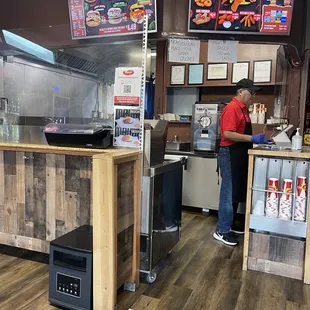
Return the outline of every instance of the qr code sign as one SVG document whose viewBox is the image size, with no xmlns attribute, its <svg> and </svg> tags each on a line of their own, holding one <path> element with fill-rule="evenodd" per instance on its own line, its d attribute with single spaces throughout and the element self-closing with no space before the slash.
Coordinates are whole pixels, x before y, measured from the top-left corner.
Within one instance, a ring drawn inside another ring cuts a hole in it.
<svg viewBox="0 0 310 310">
<path fill-rule="evenodd" d="M 126 94 L 131 94 L 132 92 L 132 85 L 124 85 L 123 89 L 123 93 Z"/>
</svg>

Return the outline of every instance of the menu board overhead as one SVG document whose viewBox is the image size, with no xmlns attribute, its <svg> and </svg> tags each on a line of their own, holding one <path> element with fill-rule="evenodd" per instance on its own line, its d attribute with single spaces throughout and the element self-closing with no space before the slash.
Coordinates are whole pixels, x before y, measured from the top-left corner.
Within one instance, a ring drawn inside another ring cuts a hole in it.
<svg viewBox="0 0 310 310">
<path fill-rule="evenodd" d="M 243 34 L 248 33 L 264 35 L 289 35 L 292 17 L 294 0 L 189 0 L 189 32 L 218 32 L 231 34 L 238 32 Z"/>
<path fill-rule="evenodd" d="M 128 0 L 124 1 L 106 0 L 69 0 L 69 6 L 71 25 L 72 38 L 75 39 L 92 38 L 115 35 L 134 34 L 141 33 L 143 30 L 143 23 L 144 17 L 147 13 L 149 18 L 148 26 L 149 32 L 157 32 L 156 11 L 156 0 Z"/>
</svg>

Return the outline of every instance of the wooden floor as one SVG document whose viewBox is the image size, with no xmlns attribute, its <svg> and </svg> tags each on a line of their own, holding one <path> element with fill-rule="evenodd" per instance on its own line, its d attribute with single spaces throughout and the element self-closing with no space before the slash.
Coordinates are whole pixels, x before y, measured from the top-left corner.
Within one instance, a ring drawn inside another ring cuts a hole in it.
<svg viewBox="0 0 310 310">
<path fill-rule="evenodd" d="M 228 310 L 232 309 L 245 310 L 253 310 L 257 309 L 268 310 L 278 310 L 310 309 L 310 286 L 306 286 L 300 281 L 250 271 L 246 272 L 241 272 L 242 258 L 242 245 L 234 248 L 225 246 L 212 239 L 212 235 L 216 222 L 216 218 L 212 216 L 207 217 L 195 213 L 183 212 L 182 238 L 169 257 L 157 267 L 158 279 L 153 285 L 141 284 L 136 293 L 120 291 L 118 295 L 119 309 L 150 310 L 174 309 L 179 310 L 211 309 Z M 20 250 L 16 257 L 9 256 L 11 250 L 3 246 L 0 250 L 0 310 L 19 310 L 56 309 L 48 304 L 48 265 L 34 260 L 42 260 L 42 256 Z M 47 257 L 43 258 L 47 261 Z"/>
</svg>

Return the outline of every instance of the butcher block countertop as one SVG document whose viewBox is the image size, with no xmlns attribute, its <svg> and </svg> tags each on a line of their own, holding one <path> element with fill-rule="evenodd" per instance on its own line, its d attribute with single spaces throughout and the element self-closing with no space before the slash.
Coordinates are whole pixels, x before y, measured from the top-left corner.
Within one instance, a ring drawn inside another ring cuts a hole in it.
<svg viewBox="0 0 310 310">
<path fill-rule="evenodd" d="M 120 158 L 134 155 L 139 153 L 139 151 L 134 149 L 114 148 L 102 149 L 84 148 L 64 147 L 60 147 L 47 145 L 15 143 L 0 143 L 0 150 L 13 151 L 27 152 L 44 153 L 64 155 L 74 155 L 89 156 L 93 156 L 97 154 L 104 154 L 109 155 L 115 158 Z"/>
<path fill-rule="evenodd" d="M 276 157 L 295 158 L 306 159 L 310 159 L 310 148 L 308 147 L 304 147 L 302 152 L 293 151 L 287 150 L 273 150 L 261 148 L 258 148 L 254 149 L 248 151 L 249 155 L 264 156 Z"/>
</svg>

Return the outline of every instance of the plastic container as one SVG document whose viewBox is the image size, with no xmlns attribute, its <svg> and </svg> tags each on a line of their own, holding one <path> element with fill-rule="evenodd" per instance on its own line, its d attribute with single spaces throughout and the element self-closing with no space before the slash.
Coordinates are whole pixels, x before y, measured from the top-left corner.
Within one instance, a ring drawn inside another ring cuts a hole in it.
<svg viewBox="0 0 310 310">
<path fill-rule="evenodd" d="M 292 150 L 300 151 L 302 150 L 302 146 L 303 140 L 301 136 L 300 135 L 300 128 L 297 128 L 297 131 L 295 135 L 293 136 L 292 141 Z"/>
</svg>

